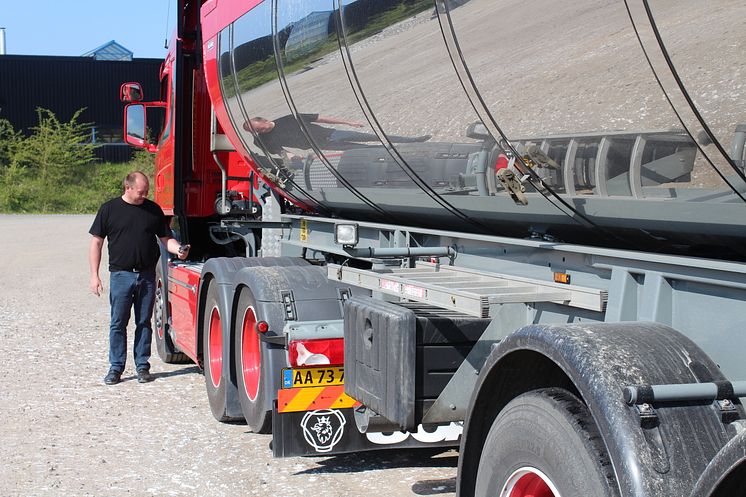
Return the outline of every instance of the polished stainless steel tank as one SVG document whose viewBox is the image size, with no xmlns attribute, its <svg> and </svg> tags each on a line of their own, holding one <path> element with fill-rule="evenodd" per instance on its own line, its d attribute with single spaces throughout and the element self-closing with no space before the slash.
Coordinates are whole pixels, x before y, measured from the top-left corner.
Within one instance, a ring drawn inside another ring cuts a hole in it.
<svg viewBox="0 0 746 497">
<path fill-rule="evenodd" d="M 513 236 L 740 260 L 746 258 L 746 185 L 744 174 L 744 138 L 746 134 L 746 30 L 746 5 L 743 1 L 583 0 L 577 2 L 497 0 L 328 0 L 264 0 L 219 32 L 217 74 L 223 106 L 217 113 L 222 125 L 238 132 L 242 152 L 253 161 L 258 172 L 293 203 L 325 215 L 457 231 Z"/>
</svg>

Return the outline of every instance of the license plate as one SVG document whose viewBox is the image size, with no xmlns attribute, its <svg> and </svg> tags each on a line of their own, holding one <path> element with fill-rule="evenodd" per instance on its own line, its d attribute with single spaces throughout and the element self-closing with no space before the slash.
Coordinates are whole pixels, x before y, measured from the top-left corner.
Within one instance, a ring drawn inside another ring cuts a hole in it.
<svg viewBox="0 0 746 497">
<path fill-rule="evenodd" d="M 344 367 L 327 367 L 325 368 L 311 368 L 289 369 L 283 369 L 283 388 L 292 388 L 318 386 L 342 385 L 344 382 Z"/>
</svg>

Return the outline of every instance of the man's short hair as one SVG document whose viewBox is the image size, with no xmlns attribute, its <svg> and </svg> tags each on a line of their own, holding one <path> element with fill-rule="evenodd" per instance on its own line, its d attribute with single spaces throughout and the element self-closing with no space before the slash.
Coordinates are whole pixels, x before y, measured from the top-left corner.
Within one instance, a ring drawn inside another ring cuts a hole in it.
<svg viewBox="0 0 746 497">
<path fill-rule="evenodd" d="M 138 177 L 144 178 L 145 182 L 149 184 L 148 176 L 140 170 L 131 172 L 125 177 L 123 181 L 123 185 L 124 189 L 130 188 L 134 188 L 136 182 Z"/>
</svg>

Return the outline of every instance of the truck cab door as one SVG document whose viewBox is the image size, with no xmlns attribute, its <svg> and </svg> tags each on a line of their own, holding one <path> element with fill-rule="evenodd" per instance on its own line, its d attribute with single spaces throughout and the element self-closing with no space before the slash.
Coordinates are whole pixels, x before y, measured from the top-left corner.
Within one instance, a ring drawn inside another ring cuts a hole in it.
<svg viewBox="0 0 746 497">
<path fill-rule="evenodd" d="M 170 55 L 165 61 L 161 79 L 161 100 L 167 103 L 166 110 L 165 123 L 158 140 L 158 150 L 155 157 L 154 186 L 154 199 L 162 208 L 165 214 L 170 216 L 174 214 L 174 154 L 175 146 L 173 129 L 175 102 L 174 58 Z"/>
</svg>

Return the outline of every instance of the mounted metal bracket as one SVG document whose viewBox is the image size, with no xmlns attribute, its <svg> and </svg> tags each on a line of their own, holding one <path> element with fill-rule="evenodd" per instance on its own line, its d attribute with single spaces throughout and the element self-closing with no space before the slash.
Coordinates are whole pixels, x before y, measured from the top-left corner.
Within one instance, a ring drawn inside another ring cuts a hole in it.
<svg viewBox="0 0 746 497">
<path fill-rule="evenodd" d="M 282 346 L 286 348 L 288 343 L 287 335 L 280 336 L 276 335 L 269 336 L 265 334 L 259 333 L 259 340 L 262 342 L 278 345 Z"/>
<path fill-rule="evenodd" d="M 740 418 L 739 414 L 735 404 L 731 400 L 727 399 L 722 399 L 715 402 L 721 415 L 721 419 L 723 423 L 730 423 Z"/>
<path fill-rule="evenodd" d="M 640 419 L 640 423 L 641 427 L 646 429 L 653 428 L 658 425 L 658 416 L 656 411 L 654 407 L 647 403 L 643 403 L 634 406 L 638 415 Z"/>
</svg>

